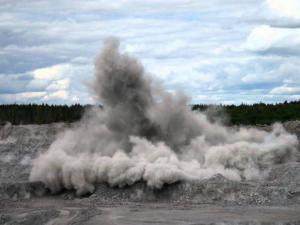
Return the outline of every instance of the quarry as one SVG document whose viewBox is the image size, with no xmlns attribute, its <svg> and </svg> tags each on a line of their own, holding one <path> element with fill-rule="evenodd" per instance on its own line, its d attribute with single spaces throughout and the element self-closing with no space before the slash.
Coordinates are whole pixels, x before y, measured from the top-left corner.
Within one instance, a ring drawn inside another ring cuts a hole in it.
<svg viewBox="0 0 300 225">
<path fill-rule="evenodd" d="M 140 63 L 133 57 L 119 51 L 119 42 L 115 39 L 108 39 L 102 51 L 96 60 L 94 81 L 89 84 L 94 96 L 104 107 L 90 107 L 79 121 L 72 123 L 57 123 L 37 125 L 12 125 L 8 123 L 0 126 L 0 224 L 154 224 L 300 224 L 300 154 L 299 149 L 300 121 L 278 122 L 271 125 L 243 126 L 230 126 L 211 116 L 209 112 L 192 112 L 188 106 L 188 97 L 180 93 L 169 93 L 155 81 L 151 80 Z"/>
</svg>

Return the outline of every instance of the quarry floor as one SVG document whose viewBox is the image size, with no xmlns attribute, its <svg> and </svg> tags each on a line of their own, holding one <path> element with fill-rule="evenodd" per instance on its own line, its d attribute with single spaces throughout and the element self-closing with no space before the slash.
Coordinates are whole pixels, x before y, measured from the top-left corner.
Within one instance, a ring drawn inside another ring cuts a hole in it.
<svg viewBox="0 0 300 225">
<path fill-rule="evenodd" d="M 186 205 L 147 203 L 149 204 L 131 203 L 123 203 L 123 205 L 112 204 L 108 205 L 102 204 L 91 204 L 90 202 L 78 199 L 74 201 L 66 200 L 57 200 L 44 198 L 37 200 L 30 200 L 1 203 L 0 214 L 0 224 L 29 224 L 33 225 L 46 224 L 85 224 L 89 225 L 104 224 L 110 225 L 153 224 L 176 224 L 180 225 L 195 224 L 286 224 L 300 224 L 300 207 L 296 206 L 283 207 L 277 206 L 268 207 L 264 206 L 231 206 L 203 205 L 196 205 L 190 204 Z"/>
</svg>

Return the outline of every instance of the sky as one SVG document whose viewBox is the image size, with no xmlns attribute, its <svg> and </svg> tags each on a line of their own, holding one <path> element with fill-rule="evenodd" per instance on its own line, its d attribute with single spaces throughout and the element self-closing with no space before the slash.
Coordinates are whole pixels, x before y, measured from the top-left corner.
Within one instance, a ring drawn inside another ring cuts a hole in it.
<svg viewBox="0 0 300 225">
<path fill-rule="evenodd" d="M 104 39 L 111 36 L 120 38 L 122 52 L 126 52 L 138 58 L 143 64 L 149 76 L 159 81 L 171 92 L 178 91 L 183 92 L 191 98 L 191 103 L 218 104 L 235 104 L 261 102 L 271 103 L 296 100 L 300 100 L 300 0 L 113 0 L 0 0 L 0 104 L 24 103 L 73 104 L 93 104 L 96 102 L 86 86 L 93 76 L 95 58 L 101 49 Z"/>
</svg>

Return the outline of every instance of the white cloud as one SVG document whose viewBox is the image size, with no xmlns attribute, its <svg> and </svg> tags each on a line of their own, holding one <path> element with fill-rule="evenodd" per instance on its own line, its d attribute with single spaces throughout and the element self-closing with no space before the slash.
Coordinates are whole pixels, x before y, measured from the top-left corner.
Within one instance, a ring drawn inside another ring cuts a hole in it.
<svg viewBox="0 0 300 225">
<path fill-rule="evenodd" d="M 38 102 L 65 103 L 75 102 L 88 103 L 92 102 L 83 83 L 90 79 L 93 74 L 93 60 L 101 47 L 103 38 L 107 36 L 120 36 L 122 49 L 138 57 L 151 75 L 159 78 L 170 91 L 181 90 L 192 96 L 194 102 L 249 102 L 265 100 L 269 101 L 294 97 L 297 95 L 287 95 L 283 97 L 269 93 L 272 89 L 286 85 L 290 87 L 299 85 L 299 61 L 300 47 L 299 19 L 298 0 L 245 0 L 241 1 L 223 0 L 200 1 L 196 0 L 176 0 L 172 1 L 158 0 L 117 0 L 112 2 L 93 0 L 61 0 L 55 4 L 51 1 L 19 1 L 12 5 L 9 0 L 3 0 L 0 11 L 0 74 L 0 93 L 8 94 L 5 99 L 0 96 L 0 102 L 15 101 L 21 93 L 45 93 L 39 97 L 30 99 L 24 97 L 24 102 L 33 100 Z M 257 87 L 262 81 L 266 86 Z"/>
<path fill-rule="evenodd" d="M 278 13 L 279 16 L 292 18 L 295 19 L 300 19 L 300 1 L 298 0 L 267 0 L 268 5 L 270 8 L 272 10 L 277 13 Z"/>
<path fill-rule="evenodd" d="M 81 99 L 77 96 L 73 94 L 72 94 L 67 90 L 57 90 L 59 91 L 49 92 L 44 96 L 42 97 L 43 101 L 50 102 L 48 101 L 52 102 L 69 103 L 78 103 L 80 100 Z M 83 98 L 82 100 L 84 100 Z"/>
<path fill-rule="evenodd" d="M 23 93 L 9 94 L 0 94 L 0 97 L 1 101 L 6 102 L 18 102 L 16 103 L 25 102 L 32 102 L 34 100 L 40 99 L 46 95 L 46 92 L 21 92 Z"/>
<path fill-rule="evenodd" d="M 273 49 L 280 49 L 284 50 L 296 51 L 300 52 L 300 29 L 275 28 L 268 25 L 263 25 L 254 28 L 250 33 L 247 38 L 246 43 L 245 41 L 244 47 L 246 50 L 255 51 L 265 51 Z"/>
<path fill-rule="evenodd" d="M 182 50 L 189 47 L 189 42 L 188 44 L 187 40 L 182 40 L 178 39 L 176 40 L 168 41 L 166 44 L 165 42 L 152 44 L 150 46 L 147 43 L 143 44 L 142 43 L 138 44 L 126 44 L 124 48 L 125 52 L 131 53 L 135 53 L 146 55 L 144 54 L 160 57 L 164 56 L 166 57 L 180 54 L 180 50 L 182 53 Z"/>
<path fill-rule="evenodd" d="M 270 94 L 283 95 L 289 95 L 300 94 L 300 87 L 290 87 L 285 85 L 283 86 L 277 87 L 271 90 L 270 93 Z"/>
<path fill-rule="evenodd" d="M 56 80 L 51 83 L 46 89 L 47 90 L 63 90 L 68 89 L 70 84 L 70 81 L 67 77 L 66 79 Z"/>
<path fill-rule="evenodd" d="M 47 101 L 48 100 L 68 100 L 69 96 L 69 92 L 65 90 L 60 90 L 58 91 L 49 93 L 45 96 L 42 98 Z"/>
<path fill-rule="evenodd" d="M 52 80 L 61 78 L 69 69 L 70 68 L 69 65 L 64 64 L 62 65 L 56 65 L 49 67 L 37 69 L 32 72 L 35 79 L 46 80 Z"/>
<path fill-rule="evenodd" d="M 272 65 L 268 68 L 270 69 L 266 70 L 262 68 L 257 68 L 251 73 L 245 74 L 247 75 L 242 76 L 241 81 L 246 84 L 267 83 L 276 83 L 289 84 L 300 85 L 300 79 L 299 81 L 300 73 L 300 66 L 298 62 L 297 63 L 298 59 L 294 63 L 292 59 L 285 59 L 285 61 L 282 60 L 278 62 L 274 61 L 276 62 L 271 63 L 271 61 L 269 61 L 265 62 L 270 64 Z M 251 66 L 255 67 L 255 64 Z"/>
<path fill-rule="evenodd" d="M 257 24 L 265 24 L 278 27 L 295 28 L 300 26 L 300 0 L 261 0 L 256 2 L 253 1 L 253 5 L 249 7 L 242 13 L 243 17 L 240 18 L 245 20 L 251 22 Z"/>
</svg>

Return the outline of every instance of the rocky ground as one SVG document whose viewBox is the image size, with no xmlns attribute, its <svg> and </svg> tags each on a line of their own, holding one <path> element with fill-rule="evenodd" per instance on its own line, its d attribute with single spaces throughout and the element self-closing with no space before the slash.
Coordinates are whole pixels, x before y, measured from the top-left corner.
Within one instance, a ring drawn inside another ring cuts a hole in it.
<svg viewBox="0 0 300 225">
<path fill-rule="evenodd" d="M 0 127 L 0 224 L 300 224 L 300 156 L 291 162 L 274 166 L 264 180 L 253 182 L 245 181 L 241 182 L 231 181 L 219 175 L 213 177 L 207 180 L 189 183 L 177 183 L 165 186 L 160 190 L 151 189 L 143 183 L 138 183 L 132 186 L 123 188 L 112 188 L 105 184 L 99 184 L 95 192 L 88 196 L 76 197 L 74 192 L 68 190 L 53 196 L 43 184 L 38 182 L 30 183 L 28 179 L 32 160 L 38 154 L 46 150 L 60 132 L 70 126 L 66 124 L 52 124 L 48 125 L 24 125 L 16 126 L 6 125 Z M 296 134 L 300 139 L 300 121 L 294 121 L 283 124 L 287 130 Z M 271 129 L 267 126 L 256 126 L 266 130 Z"/>
</svg>

